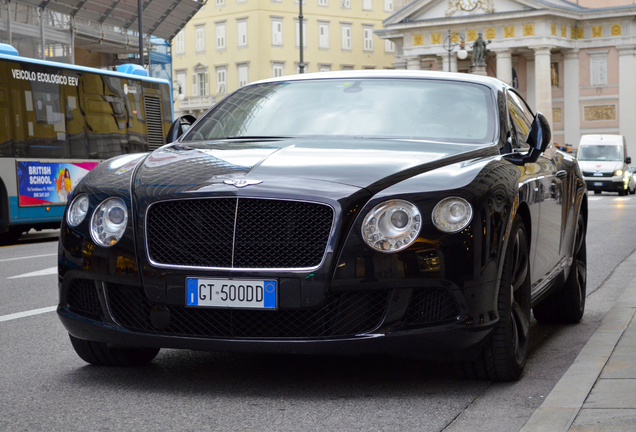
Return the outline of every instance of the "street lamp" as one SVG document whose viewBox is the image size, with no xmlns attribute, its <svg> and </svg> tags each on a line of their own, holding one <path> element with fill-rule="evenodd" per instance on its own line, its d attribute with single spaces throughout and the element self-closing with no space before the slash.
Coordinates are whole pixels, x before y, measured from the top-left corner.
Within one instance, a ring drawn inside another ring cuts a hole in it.
<svg viewBox="0 0 636 432">
<path fill-rule="evenodd" d="M 183 90 L 182 85 L 180 81 L 176 81 L 174 82 L 177 86 L 177 100 L 182 101 L 184 100 L 185 96 L 183 92 Z"/>
<path fill-rule="evenodd" d="M 300 52 L 299 73 L 303 75 L 305 66 L 303 58 L 303 17 L 302 8 L 303 0 L 299 0 L 299 44 Z"/>
<path fill-rule="evenodd" d="M 452 32 L 449 28 L 448 34 L 444 41 L 443 47 L 447 50 L 448 54 L 448 71 L 451 72 L 451 56 L 452 52 L 456 46 L 459 46 L 459 50 L 457 54 L 458 59 L 463 60 L 467 58 L 467 52 L 465 48 L 465 39 L 462 33 L 456 32 Z M 452 39 L 454 35 L 460 38 L 460 42 L 453 42 Z"/>
</svg>

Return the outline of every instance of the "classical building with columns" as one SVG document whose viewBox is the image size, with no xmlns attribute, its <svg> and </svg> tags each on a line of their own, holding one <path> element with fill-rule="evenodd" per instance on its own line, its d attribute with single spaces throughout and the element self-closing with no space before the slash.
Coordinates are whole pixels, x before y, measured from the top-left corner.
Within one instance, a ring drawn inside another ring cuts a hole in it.
<svg viewBox="0 0 636 432">
<path fill-rule="evenodd" d="M 577 145 L 582 134 L 603 133 L 624 135 L 628 143 L 628 154 L 636 158 L 636 4 L 621 6 L 622 0 L 598 1 L 588 0 L 577 2 L 561 0 L 415 0 L 384 20 L 384 29 L 376 32 L 379 38 L 392 40 L 397 46 L 395 68 L 403 69 L 442 70 L 456 72 L 480 72 L 471 66 L 472 46 L 480 32 L 487 41 L 485 73 L 516 87 L 533 109 L 544 113 L 551 121 L 554 143 Z M 462 38 L 469 56 L 464 60 L 457 59 Z"/>
</svg>

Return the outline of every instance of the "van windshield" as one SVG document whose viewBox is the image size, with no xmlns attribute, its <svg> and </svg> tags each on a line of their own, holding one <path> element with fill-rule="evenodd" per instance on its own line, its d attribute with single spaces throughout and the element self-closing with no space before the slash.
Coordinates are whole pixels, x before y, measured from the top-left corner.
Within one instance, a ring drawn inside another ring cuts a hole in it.
<svg viewBox="0 0 636 432">
<path fill-rule="evenodd" d="M 580 146 L 577 156 L 577 159 L 583 161 L 623 161 L 622 147 L 614 145 L 591 145 L 589 146 Z"/>
</svg>

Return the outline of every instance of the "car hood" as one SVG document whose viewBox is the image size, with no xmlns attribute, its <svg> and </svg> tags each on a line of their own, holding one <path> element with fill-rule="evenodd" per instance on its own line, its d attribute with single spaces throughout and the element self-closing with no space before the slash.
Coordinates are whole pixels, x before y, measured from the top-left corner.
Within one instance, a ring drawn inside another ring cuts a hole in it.
<svg viewBox="0 0 636 432">
<path fill-rule="evenodd" d="M 372 193 L 411 176 L 460 161 L 482 157 L 499 155 L 497 145 L 453 144 L 416 140 L 342 139 L 291 139 L 231 140 L 173 144 L 162 147 L 149 155 L 137 170 L 134 184 L 137 188 L 165 186 L 174 191 L 202 191 L 220 184 L 242 187 L 255 182 L 281 182 L 293 180 L 295 184 L 320 182 L 328 182 L 369 189 Z"/>
<path fill-rule="evenodd" d="M 594 172 L 598 171 L 603 172 L 608 172 L 623 168 L 623 161 L 582 161 L 578 161 L 579 166 L 582 171 L 590 172 Z"/>
</svg>

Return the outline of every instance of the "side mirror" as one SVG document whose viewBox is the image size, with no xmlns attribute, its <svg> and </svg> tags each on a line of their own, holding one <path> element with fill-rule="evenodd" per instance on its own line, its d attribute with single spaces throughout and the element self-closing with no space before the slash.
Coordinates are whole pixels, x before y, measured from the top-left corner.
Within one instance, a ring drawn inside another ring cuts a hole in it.
<svg viewBox="0 0 636 432">
<path fill-rule="evenodd" d="M 166 137 L 166 143 L 170 143 L 174 142 L 187 131 L 190 126 L 196 121 L 195 117 L 191 115 L 185 115 L 176 119 L 171 126 Z"/>
<path fill-rule="evenodd" d="M 526 154 L 511 154 L 503 156 L 505 159 L 517 165 L 523 165 L 527 163 L 532 163 L 536 162 L 540 154 L 547 149 L 551 140 L 551 130 L 547 119 L 542 113 L 538 112 L 535 116 L 529 132 L 526 141 L 530 146 L 530 151 Z"/>
<path fill-rule="evenodd" d="M 626 164 L 631 164 L 631 157 L 627 156 L 625 160 Z"/>
</svg>

